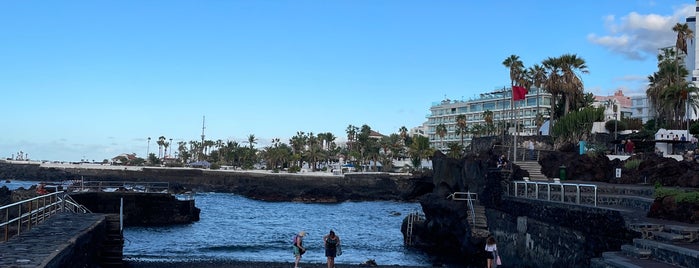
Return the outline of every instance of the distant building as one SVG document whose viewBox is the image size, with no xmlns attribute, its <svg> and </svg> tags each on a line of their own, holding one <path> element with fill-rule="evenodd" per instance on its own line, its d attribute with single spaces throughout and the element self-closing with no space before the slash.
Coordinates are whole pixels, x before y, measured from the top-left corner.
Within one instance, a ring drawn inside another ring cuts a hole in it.
<svg viewBox="0 0 699 268">
<path fill-rule="evenodd" d="M 427 137 L 427 123 L 423 123 L 423 125 L 411 128 L 409 132 L 408 136 L 412 137 L 419 136 Z"/>
<path fill-rule="evenodd" d="M 512 88 L 504 88 L 492 92 L 480 94 L 479 98 L 472 99 L 465 101 L 459 101 L 447 99 L 437 103 L 433 103 L 430 109 L 431 113 L 427 116 L 426 129 L 426 134 L 429 139 L 431 148 L 446 150 L 448 144 L 454 142 L 461 143 L 461 135 L 457 135 L 456 117 L 462 114 L 466 116 L 467 124 L 469 128 L 475 125 L 485 125 L 483 113 L 490 110 L 493 114 L 493 123 L 497 126 L 504 126 L 512 124 L 515 113 L 519 125 L 523 127 L 518 135 L 537 135 L 539 131 L 535 122 L 536 115 L 540 113 L 547 120 L 550 116 L 552 95 L 541 89 L 531 88 L 525 96 L 525 100 L 517 101 L 517 109 L 513 109 L 512 102 Z M 448 133 L 443 138 L 436 134 L 436 129 L 439 124 L 445 124 Z M 464 145 L 469 145 L 473 134 L 464 134 Z M 509 132 L 514 134 L 514 128 L 509 128 Z"/>
</svg>

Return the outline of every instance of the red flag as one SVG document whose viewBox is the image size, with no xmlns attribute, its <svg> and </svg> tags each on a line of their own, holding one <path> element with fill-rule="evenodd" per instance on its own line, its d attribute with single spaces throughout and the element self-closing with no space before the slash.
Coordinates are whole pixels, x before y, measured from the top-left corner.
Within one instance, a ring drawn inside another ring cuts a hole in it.
<svg viewBox="0 0 699 268">
<path fill-rule="evenodd" d="M 523 100 L 525 99 L 525 95 L 529 92 L 528 91 L 526 88 L 518 86 L 513 86 L 513 93 L 512 93 L 514 102 L 515 101 L 519 100 Z"/>
</svg>

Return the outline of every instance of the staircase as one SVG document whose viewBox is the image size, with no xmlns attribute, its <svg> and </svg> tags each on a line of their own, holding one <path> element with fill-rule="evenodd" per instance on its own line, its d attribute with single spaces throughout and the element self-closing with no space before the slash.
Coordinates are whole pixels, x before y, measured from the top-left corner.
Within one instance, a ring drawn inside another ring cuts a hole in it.
<svg viewBox="0 0 699 268">
<path fill-rule="evenodd" d="M 101 246 L 100 255 L 100 267 L 123 267 L 123 248 L 124 242 L 123 235 L 120 225 L 119 214 L 110 214 L 106 216 L 106 238 Z"/>
<path fill-rule="evenodd" d="M 529 180 L 538 181 L 548 181 L 548 178 L 542 173 L 541 172 L 541 165 L 536 161 L 519 161 L 514 163 L 522 169 L 527 171 L 529 174 Z"/>
<path fill-rule="evenodd" d="M 486 238 L 491 234 L 488 230 L 487 218 L 485 214 L 485 207 L 478 204 L 478 199 L 476 193 L 466 192 L 455 192 L 451 194 L 446 198 L 455 201 L 467 201 L 467 219 L 469 224 L 471 228 L 472 236 L 480 238 Z"/>
<path fill-rule="evenodd" d="M 467 213 L 471 227 L 472 236 L 480 238 L 487 238 L 490 234 L 488 228 L 487 219 L 485 213 L 485 206 L 473 204 L 473 210 L 469 209 Z"/>
<path fill-rule="evenodd" d="M 631 244 L 622 245 L 620 251 L 604 252 L 600 258 L 591 259 L 591 267 L 596 268 L 621 267 L 699 267 L 699 225 L 695 225 L 652 219 L 644 217 L 653 201 L 652 194 L 653 190 L 649 187 L 623 187 L 608 185 L 601 185 L 597 190 L 601 193 L 598 197 L 598 203 L 602 206 L 619 209 L 626 219 L 628 229 L 638 232 L 640 237 L 633 240 Z"/>
</svg>

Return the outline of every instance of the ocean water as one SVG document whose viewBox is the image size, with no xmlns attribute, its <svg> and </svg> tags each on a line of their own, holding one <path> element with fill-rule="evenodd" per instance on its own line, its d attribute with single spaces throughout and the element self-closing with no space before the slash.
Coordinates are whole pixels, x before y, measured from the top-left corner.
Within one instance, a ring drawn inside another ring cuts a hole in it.
<svg viewBox="0 0 699 268">
<path fill-rule="evenodd" d="M 21 187 L 25 189 L 29 189 L 32 185 L 36 185 L 40 182 L 34 181 L 22 181 L 16 180 L 8 182 L 6 180 L 2 179 L 1 181 L 0 179 L 0 187 L 1 187 L 5 186 L 9 188 L 9 190 L 13 190 L 17 189 Z"/>
<path fill-rule="evenodd" d="M 337 264 L 359 264 L 373 258 L 380 265 L 430 266 L 428 256 L 421 252 L 405 247 L 400 229 L 403 218 L 409 213 L 421 210 L 418 203 L 408 203 L 381 201 L 363 202 L 347 202 L 332 204 L 319 204 L 288 202 L 266 202 L 249 199 L 235 194 L 219 193 L 197 193 L 195 197 L 196 206 L 201 209 L 200 221 L 190 224 L 165 227 L 127 227 L 124 231 L 125 242 L 124 249 L 124 259 L 150 261 L 226 260 L 292 262 L 294 258 L 291 244 L 293 236 L 302 230 L 308 233 L 304 240 L 304 245 L 308 251 L 303 255 L 302 262 L 325 263 L 322 237 L 332 229 L 341 237 L 343 254 L 335 259 Z"/>
</svg>

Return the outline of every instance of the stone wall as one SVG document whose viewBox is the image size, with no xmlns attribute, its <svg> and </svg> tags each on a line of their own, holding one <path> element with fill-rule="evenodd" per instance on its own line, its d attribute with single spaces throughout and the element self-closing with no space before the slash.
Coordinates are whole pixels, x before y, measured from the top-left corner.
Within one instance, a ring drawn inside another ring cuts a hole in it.
<svg viewBox="0 0 699 268">
<path fill-rule="evenodd" d="M 488 224 L 496 239 L 500 255 L 507 266 L 512 267 L 589 267 L 591 258 L 600 256 L 602 252 L 616 250 L 633 238 L 634 234 L 626 230 L 624 219 L 618 211 L 613 211 L 584 206 L 577 206 L 532 200 L 519 200 L 511 198 L 503 198 L 499 207 L 487 209 Z"/>
</svg>

